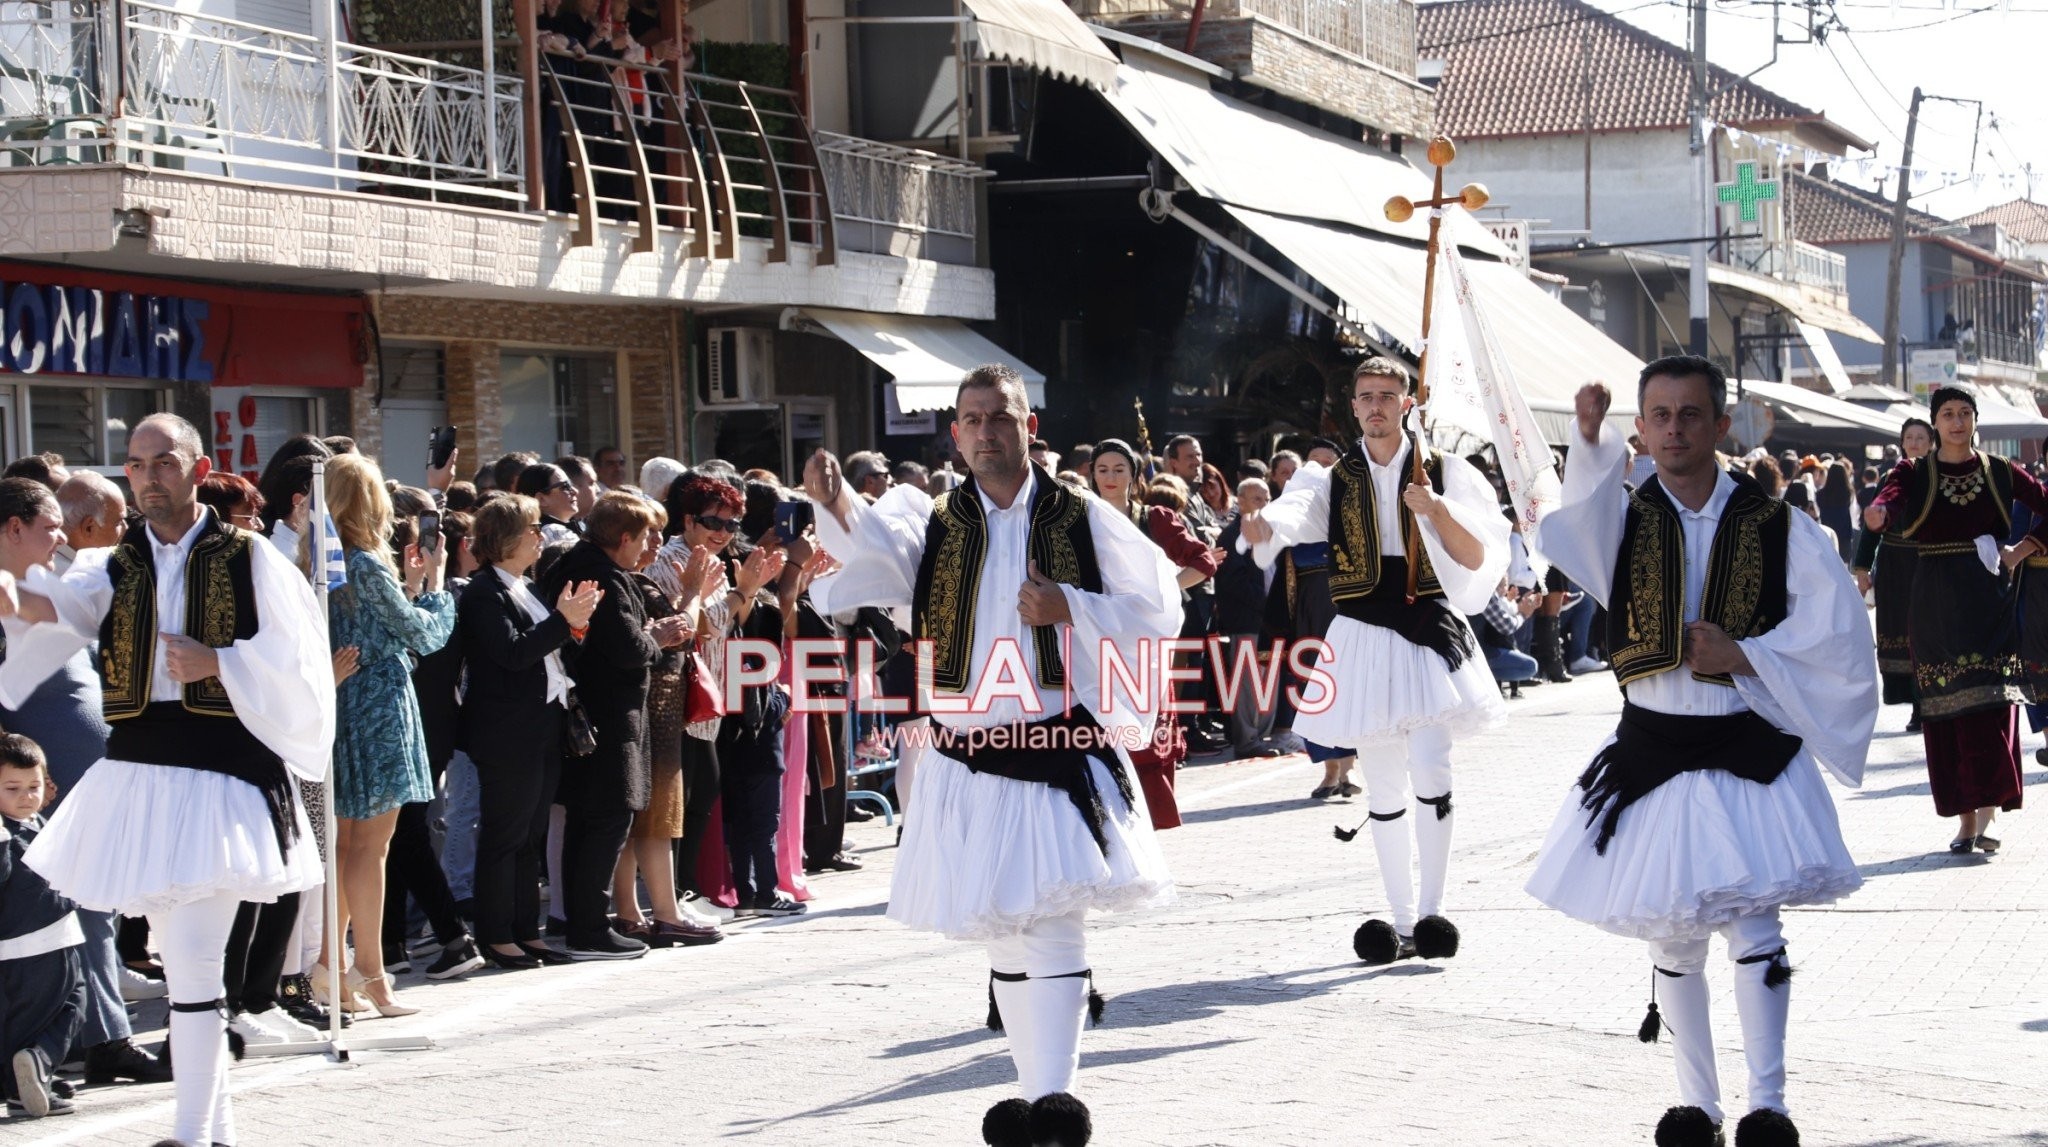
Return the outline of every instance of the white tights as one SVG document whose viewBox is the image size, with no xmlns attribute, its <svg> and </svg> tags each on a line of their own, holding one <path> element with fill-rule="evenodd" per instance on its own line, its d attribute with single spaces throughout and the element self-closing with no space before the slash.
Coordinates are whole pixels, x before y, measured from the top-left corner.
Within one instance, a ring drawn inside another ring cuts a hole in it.
<svg viewBox="0 0 2048 1147">
<path fill-rule="evenodd" d="M 1447 799 L 1451 792 L 1451 733 L 1445 728 L 1431 725 L 1401 737 L 1370 741 L 1358 749 L 1357 760 L 1365 779 L 1373 840 L 1396 931 L 1411 936 L 1418 918 L 1440 913 L 1446 880 L 1452 829 L 1448 806 L 1440 817 L 1438 806 L 1423 801 Z M 1410 863 L 1410 821 L 1420 856 L 1420 896 Z M 1415 802 L 1410 810 L 1411 780 Z"/>
<path fill-rule="evenodd" d="M 1008 1039 L 1023 1096 L 1030 1101 L 1055 1092 L 1071 1092 L 1079 1064 L 1079 1043 L 1085 1020 L 1090 979 L 1072 974 L 1088 970 L 1083 911 L 1036 921 L 1019 932 L 987 943 L 991 971 L 995 973 L 1030 977 L 1019 980 L 992 979 L 991 985 Z"/>
<path fill-rule="evenodd" d="M 190 1147 L 236 1142 L 228 1087 L 227 1019 L 220 1005 L 197 1011 L 176 1011 L 177 1004 L 213 1004 L 224 996 L 224 966 L 226 945 L 240 901 L 230 893 L 217 895 L 149 916 L 151 932 L 158 945 L 171 1004 L 169 1031 L 175 1086 L 174 1139 Z"/>
<path fill-rule="evenodd" d="M 1730 961 L 1734 962 L 1735 996 L 1749 1074 L 1748 1106 L 1785 1112 L 1785 1043 L 1791 988 L 1789 981 L 1773 987 L 1764 982 L 1775 961 L 1765 958 L 1785 948 L 1778 912 L 1775 908 L 1737 919 L 1715 930 L 1726 939 Z M 1701 1108 L 1718 1123 L 1724 1118 L 1709 1013 L 1709 992 L 1705 972 L 1709 938 L 1650 941 L 1651 959 L 1660 972 L 1653 973 L 1661 1016 L 1672 1037 L 1680 1096 L 1684 1103 Z"/>
</svg>

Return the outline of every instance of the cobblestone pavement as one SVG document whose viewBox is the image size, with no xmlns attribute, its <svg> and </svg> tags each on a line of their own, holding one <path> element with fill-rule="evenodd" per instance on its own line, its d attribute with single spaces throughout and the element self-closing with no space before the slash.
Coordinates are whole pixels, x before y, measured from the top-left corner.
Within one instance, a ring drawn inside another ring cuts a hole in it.
<svg viewBox="0 0 2048 1147">
<path fill-rule="evenodd" d="M 1367 970 L 1351 957 L 1349 935 L 1383 900 L 1368 839 L 1340 845 L 1330 827 L 1363 818 L 1363 801 L 1320 807 L 1305 799 L 1319 772 L 1302 757 L 1195 767 L 1180 774 L 1187 824 L 1164 838 L 1182 893 L 1178 905 L 1140 916 L 1102 919 L 1093 932 L 1093 961 L 1110 1003 L 1109 1024 L 1086 1034 L 1080 1092 L 1094 1107 L 1102 1147 L 1335 1144 L 1643 1144 L 1674 1093 L 1669 1046 L 1636 1041 L 1650 969 L 1643 949 L 1540 908 L 1520 890 L 1558 802 L 1619 709 L 1611 678 L 1604 675 L 1529 692 L 1506 730 L 1459 745 L 1457 835 L 1447 912 L 1464 929 L 1464 951 L 1451 962 Z M 716 947 L 659 952 L 642 961 L 402 984 L 420 1017 L 359 1023 L 360 1036 L 426 1034 L 433 1051 L 358 1053 L 347 1067 L 312 1058 L 248 1060 L 233 1071 L 243 1144 L 546 1143 L 977 1144 L 981 1111 L 1010 1092 L 1013 1077 L 1001 1037 L 983 1029 L 985 961 L 980 949 L 902 930 L 882 918 L 894 835 L 877 820 L 851 830 L 866 871 L 817 879 L 820 898 L 809 917 L 739 925 Z M 1917 737 L 1903 734 L 1903 710 L 1886 710 L 1863 790 L 1837 790 L 1850 843 L 1870 882 L 1839 907 L 1788 912 L 1785 927 L 1796 964 L 1789 1096 L 1809 1147 L 2048 1144 L 2048 853 L 2026 812 L 2001 820 L 2004 855 L 1953 860 L 1944 851 L 1951 827 L 1933 817 Z M 0 1142 L 146 1144 L 169 1128 L 169 1086 L 85 1090 L 74 1118 L 0 1124 Z M 1739 1035 L 1719 945 L 1710 967 L 1729 1110 L 1744 1111 Z M 2029 755 L 2029 786 L 2048 780 Z"/>
</svg>

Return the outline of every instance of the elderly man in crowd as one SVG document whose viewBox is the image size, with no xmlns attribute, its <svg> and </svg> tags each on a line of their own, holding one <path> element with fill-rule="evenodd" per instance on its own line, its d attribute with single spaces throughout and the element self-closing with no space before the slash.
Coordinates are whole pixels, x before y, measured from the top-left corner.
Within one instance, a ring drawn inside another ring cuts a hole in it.
<svg viewBox="0 0 2048 1147">
<path fill-rule="evenodd" d="M 60 509 L 65 540 L 58 546 L 55 557 L 55 569 L 60 575 L 68 569 L 77 552 L 114 545 L 118 542 L 125 524 L 126 502 L 120 489 L 108 479 L 94 471 L 79 471 L 66 480 L 55 495 Z"/>
<path fill-rule="evenodd" d="M 862 451 L 848 455 L 844 470 L 846 486 L 855 494 L 871 503 L 887 491 L 892 485 L 890 461 L 880 451 Z"/>
<path fill-rule="evenodd" d="M 597 479 L 601 486 L 600 493 L 618 489 L 631 483 L 631 475 L 627 455 L 617 446 L 606 446 L 597 451 L 594 458 Z"/>
</svg>

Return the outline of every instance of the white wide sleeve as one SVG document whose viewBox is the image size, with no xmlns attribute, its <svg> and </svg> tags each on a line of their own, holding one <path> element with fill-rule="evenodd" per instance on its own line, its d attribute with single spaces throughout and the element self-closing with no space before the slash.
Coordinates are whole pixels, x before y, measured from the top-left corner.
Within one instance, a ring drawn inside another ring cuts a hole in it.
<svg viewBox="0 0 2048 1147">
<path fill-rule="evenodd" d="M 253 576 L 259 622 L 256 634 L 217 651 L 221 680 L 242 724 L 283 760 L 293 773 L 307 780 L 325 779 L 334 739 L 336 694 L 326 619 L 307 577 L 274 547 L 266 544 L 251 547 Z"/>
<path fill-rule="evenodd" d="M 1612 577 L 1626 520 L 1626 490 L 1622 481 L 1628 462 L 1627 445 L 1610 426 L 1603 424 L 1594 443 L 1576 435 L 1566 465 L 1560 503 L 1536 524 L 1533 547 L 1604 607 L 1610 601 Z"/>
<path fill-rule="evenodd" d="M 1469 616 L 1481 613 L 1496 591 L 1507 570 L 1512 529 L 1500 508 L 1493 486 L 1476 468 L 1459 456 L 1443 454 L 1444 503 L 1454 520 L 1482 544 L 1483 552 L 1477 569 L 1468 569 L 1451 558 L 1435 525 L 1425 520 L 1419 523 L 1423 543 L 1446 599 L 1458 613 Z"/>
<path fill-rule="evenodd" d="M 1104 589 L 1099 595 L 1068 585 L 1062 587 L 1073 622 L 1061 640 L 1070 643 L 1069 677 L 1076 697 L 1122 745 L 1140 744 L 1150 732 L 1161 703 L 1160 672 L 1166 661 L 1163 641 L 1181 633 L 1182 609 L 1176 569 L 1161 550 L 1124 516 L 1098 498 L 1088 496 L 1089 518 Z M 1111 648 L 1138 680 L 1150 673 L 1150 698 L 1136 697 L 1113 672 L 1111 703 L 1104 712 L 1101 694 L 1106 648 Z"/>
<path fill-rule="evenodd" d="M 1878 681 L 1872 632 L 1862 598 L 1834 548 L 1817 523 L 1803 513 L 1792 513 L 1788 557 L 1788 617 L 1768 632 L 1739 643 L 1757 675 L 1736 675 L 1734 682 L 1745 703 L 1775 726 L 1798 736 L 1821 763 L 1844 784 L 1860 787 L 1878 709 Z"/>
<path fill-rule="evenodd" d="M 49 599 L 58 615 L 55 622 L 31 625 L 10 617 L 4 623 L 7 644 L 6 661 L 0 665 L 0 704 L 18 709 L 41 683 L 78 652 L 97 638 L 100 624 L 111 604 L 112 586 L 105 570 L 113 549 L 103 548 L 81 552 L 63 576 L 43 567 L 32 567 L 23 580 L 22 589 Z"/>
<path fill-rule="evenodd" d="M 1241 536 L 1236 546 L 1240 552 L 1249 553 L 1261 570 L 1270 568 L 1281 552 L 1297 544 L 1326 542 L 1328 538 L 1330 471 L 1319 463 L 1309 462 L 1299 466 L 1281 496 L 1272 501 L 1260 515 L 1273 529 L 1273 538 L 1253 546 Z"/>
<path fill-rule="evenodd" d="M 834 515 L 820 507 L 814 521 L 820 546 L 844 565 L 842 569 L 813 581 L 809 590 L 813 604 L 821 613 L 846 613 L 865 606 L 891 607 L 910 606 L 934 500 L 913 486 L 901 485 L 893 487 L 871 506 L 858 496 L 851 496 L 847 527 L 842 529 Z"/>
</svg>

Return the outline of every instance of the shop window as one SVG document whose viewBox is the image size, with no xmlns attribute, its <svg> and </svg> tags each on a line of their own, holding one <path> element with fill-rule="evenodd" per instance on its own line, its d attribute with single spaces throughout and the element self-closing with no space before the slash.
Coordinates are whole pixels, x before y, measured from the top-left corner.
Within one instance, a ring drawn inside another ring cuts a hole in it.
<svg viewBox="0 0 2048 1147">
<path fill-rule="evenodd" d="M 379 365 L 382 391 L 385 398 L 445 402 L 445 351 L 441 345 L 386 343 L 379 350 Z"/>
<path fill-rule="evenodd" d="M 161 391 L 145 388 L 38 385 L 29 388 L 31 442 L 29 452 L 53 451 L 63 456 L 68 464 L 81 467 L 120 467 L 125 461 L 129 430 L 145 417 L 166 408 Z"/>
<path fill-rule="evenodd" d="M 531 451 L 551 460 L 568 452 L 588 456 L 605 446 L 618 444 L 618 405 L 616 360 L 613 356 L 572 354 L 508 353 L 502 356 L 500 377 L 504 449 L 508 452 Z"/>
</svg>

